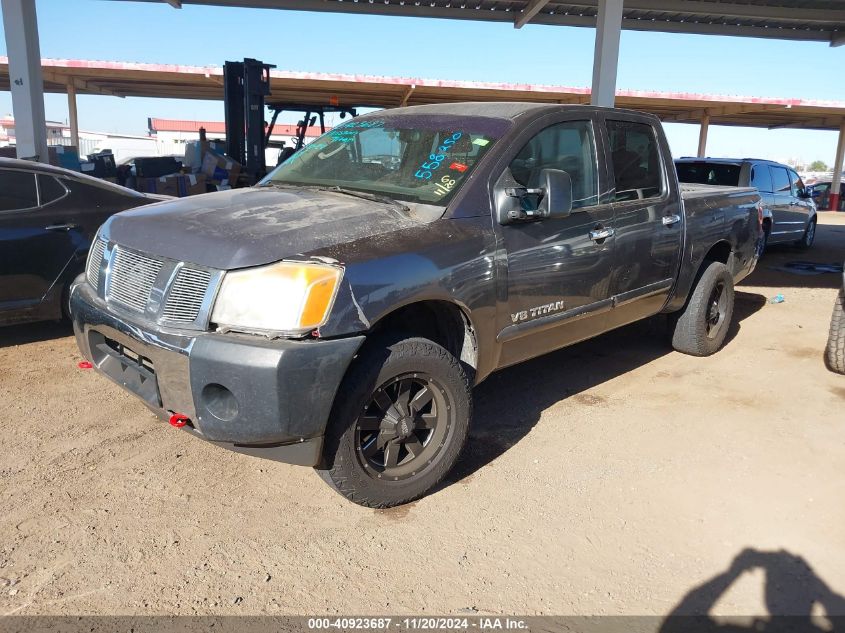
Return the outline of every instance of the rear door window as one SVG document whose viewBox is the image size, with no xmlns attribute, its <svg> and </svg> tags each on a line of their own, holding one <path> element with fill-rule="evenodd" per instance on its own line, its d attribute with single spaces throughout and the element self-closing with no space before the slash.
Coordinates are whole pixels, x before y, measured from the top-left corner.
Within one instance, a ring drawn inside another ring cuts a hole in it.
<svg viewBox="0 0 845 633">
<path fill-rule="evenodd" d="M 19 171 L 4 169 L 0 169 L 0 211 L 7 211 L 27 209 L 37 207 L 38 203 L 35 174 Z"/>
<path fill-rule="evenodd" d="M 757 188 L 760 192 L 767 193 L 772 193 L 773 189 L 771 172 L 767 165 L 753 165 L 751 171 L 750 185 Z"/>
<path fill-rule="evenodd" d="M 624 201 L 659 197 L 663 191 L 663 182 L 662 163 L 654 129 L 651 125 L 628 121 L 616 121 L 608 120 L 607 124 L 615 182 L 615 194 L 614 201 Z"/>
<path fill-rule="evenodd" d="M 37 175 L 40 199 L 40 205 L 43 206 L 52 203 L 68 194 L 66 188 L 55 177 L 44 174 Z"/>
<path fill-rule="evenodd" d="M 790 195 L 791 191 L 791 185 L 788 172 L 786 168 L 780 167 L 770 166 L 770 168 L 773 184 L 773 193 Z"/>
</svg>

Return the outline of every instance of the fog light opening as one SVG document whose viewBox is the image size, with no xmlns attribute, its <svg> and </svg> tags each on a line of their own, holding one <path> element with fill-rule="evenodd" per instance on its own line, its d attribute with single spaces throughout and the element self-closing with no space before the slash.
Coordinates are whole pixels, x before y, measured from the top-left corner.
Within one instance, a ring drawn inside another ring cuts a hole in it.
<svg viewBox="0 0 845 633">
<path fill-rule="evenodd" d="M 233 420 L 237 417 L 239 409 L 239 404 L 233 393 L 228 389 L 222 385 L 215 383 L 210 383 L 205 386 L 201 393 L 202 404 L 207 411 L 215 418 L 219 420 L 229 422 Z"/>
</svg>

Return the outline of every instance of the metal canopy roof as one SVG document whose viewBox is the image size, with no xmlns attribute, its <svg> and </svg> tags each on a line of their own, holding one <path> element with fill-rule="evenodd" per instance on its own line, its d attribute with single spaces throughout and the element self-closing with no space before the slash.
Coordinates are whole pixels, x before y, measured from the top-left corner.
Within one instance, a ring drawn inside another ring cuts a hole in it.
<svg viewBox="0 0 845 633">
<path fill-rule="evenodd" d="M 833 46 L 845 45 L 845 9 L 841 0 L 625 0 L 622 29 L 717 35 L 725 35 L 828 42 Z M 190 5 L 222 6 L 441 18 L 511 22 L 518 28 L 529 22 L 539 24 L 595 27 L 598 0 L 296 0 L 139 0 L 149 2 L 165 2 L 175 7 Z"/>
<path fill-rule="evenodd" d="M 316 106 L 384 107 L 465 101 L 521 101 L 571 104 L 590 103 L 590 89 L 582 87 L 476 82 L 299 72 L 272 70 L 270 104 L 296 104 Z M 665 121 L 698 122 L 705 114 L 710 116 L 710 124 L 776 128 L 783 127 L 822 129 L 839 129 L 845 119 L 845 102 L 792 99 L 618 90 L 616 106 L 654 113 Z M 68 85 L 75 85 L 77 94 L 223 100 L 223 69 L 217 66 L 202 67 L 101 61 L 41 59 L 45 92 L 65 93 Z M 0 56 L 0 90 L 9 90 L 8 58 Z"/>
</svg>

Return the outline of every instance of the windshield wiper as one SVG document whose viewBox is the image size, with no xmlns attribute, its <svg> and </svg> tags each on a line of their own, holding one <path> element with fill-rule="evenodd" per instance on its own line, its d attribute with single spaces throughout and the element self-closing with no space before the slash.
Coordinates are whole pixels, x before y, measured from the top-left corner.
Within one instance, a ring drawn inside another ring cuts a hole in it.
<svg viewBox="0 0 845 633">
<path fill-rule="evenodd" d="M 383 203 L 400 209 L 406 212 L 410 212 L 410 208 L 406 205 L 388 196 L 381 195 L 357 190 L 344 188 L 339 186 L 331 186 L 309 185 L 311 187 L 320 190 L 335 192 L 364 199 Z"/>
<path fill-rule="evenodd" d="M 302 185 L 298 185 L 290 183 L 282 183 L 274 181 L 270 181 L 260 184 L 254 186 L 264 188 L 268 187 L 279 188 L 283 189 L 298 188 L 302 188 Z"/>
<path fill-rule="evenodd" d="M 264 187 L 271 187 L 287 189 L 307 189 L 334 192 L 356 197 L 389 205 L 410 214 L 410 208 L 406 205 L 388 196 L 330 185 L 323 185 L 288 183 L 282 183 L 273 181 L 269 181 L 259 186 Z"/>
</svg>

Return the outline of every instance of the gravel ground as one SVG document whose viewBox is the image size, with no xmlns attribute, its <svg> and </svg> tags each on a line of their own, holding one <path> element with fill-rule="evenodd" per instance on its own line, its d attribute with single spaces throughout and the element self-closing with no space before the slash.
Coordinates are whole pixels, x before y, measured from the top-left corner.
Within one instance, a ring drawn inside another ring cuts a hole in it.
<svg viewBox="0 0 845 633">
<path fill-rule="evenodd" d="M 816 247 L 805 254 L 790 248 L 774 248 L 738 290 L 737 324 L 726 347 L 714 357 L 698 359 L 670 351 L 650 323 L 635 325 L 494 375 L 476 390 L 476 416 L 469 448 L 456 473 L 439 491 L 414 504 L 382 512 L 347 504 L 308 469 L 263 461 L 216 449 L 158 422 L 140 403 L 100 376 L 75 368 L 80 357 L 66 327 L 46 324 L 0 329 L 0 614 L 438 614 L 478 612 L 496 614 L 666 614 L 678 609 L 728 614 L 805 613 L 814 599 L 818 610 L 845 614 L 839 594 L 845 592 L 845 416 L 845 378 L 827 372 L 821 361 L 838 275 L 800 276 L 772 269 L 794 259 L 841 263 L 845 256 L 845 218 L 824 213 Z M 724 579 L 725 592 L 702 584 Z M 780 291 L 785 303 L 766 303 Z"/>
</svg>

